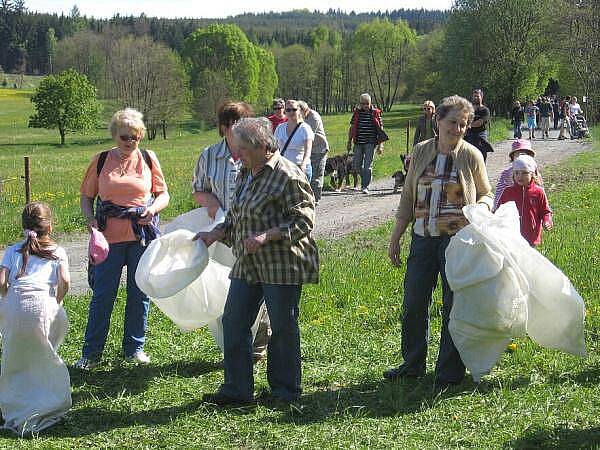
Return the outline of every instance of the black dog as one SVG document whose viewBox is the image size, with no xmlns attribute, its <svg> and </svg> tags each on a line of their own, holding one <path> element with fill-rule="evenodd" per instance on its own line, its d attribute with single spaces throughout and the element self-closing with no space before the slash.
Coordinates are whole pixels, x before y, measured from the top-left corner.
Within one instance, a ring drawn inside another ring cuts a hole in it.
<svg viewBox="0 0 600 450">
<path fill-rule="evenodd" d="M 391 177 L 395 180 L 393 193 L 397 193 L 400 187 L 403 186 L 406 178 L 406 174 L 404 173 L 408 171 L 408 166 L 411 158 L 408 158 L 404 155 L 400 155 L 401 160 L 403 165 L 403 170 L 401 169 L 395 172 Z"/>
<path fill-rule="evenodd" d="M 333 188 L 337 191 L 341 191 L 344 186 L 344 180 L 346 185 L 350 185 L 350 174 L 353 178 L 353 185 L 355 189 L 357 189 L 359 173 L 355 170 L 353 162 L 353 153 L 348 153 L 343 155 L 334 155 L 326 160 L 325 175 L 330 175 L 330 182 Z"/>
</svg>

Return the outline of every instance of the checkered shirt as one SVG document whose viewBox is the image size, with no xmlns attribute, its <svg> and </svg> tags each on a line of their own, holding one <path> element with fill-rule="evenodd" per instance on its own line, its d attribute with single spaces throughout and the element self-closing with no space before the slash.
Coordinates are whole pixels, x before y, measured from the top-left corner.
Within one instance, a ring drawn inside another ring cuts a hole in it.
<svg viewBox="0 0 600 450">
<path fill-rule="evenodd" d="M 260 172 L 252 177 L 249 169 L 241 168 L 233 201 L 226 217 L 225 223 L 219 226 L 225 233 L 224 243 L 231 245 L 236 260 L 229 277 L 242 279 L 252 284 L 262 283 L 286 285 L 294 285 L 319 282 L 319 259 L 317 246 L 311 235 L 314 224 L 315 205 L 312 191 L 306 177 L 297 166 L 276 152 Z M 269 241 L 253 254 L 247 254 L 244 249 L 243 242 L 248 237 L 262 233 L 273 227 L 279 228 L 283 239 L 276 241 Z"/>
</svg>

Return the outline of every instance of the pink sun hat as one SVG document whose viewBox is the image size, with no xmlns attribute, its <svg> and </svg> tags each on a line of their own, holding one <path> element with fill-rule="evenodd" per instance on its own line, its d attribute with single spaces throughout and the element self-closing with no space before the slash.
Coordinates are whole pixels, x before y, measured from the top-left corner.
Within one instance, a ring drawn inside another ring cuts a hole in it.
<svg viewBox="0 0 600 450">
<path fill-rule="evenodd" d="M 531 141 L 527 139 L 516 139 L 512 144 L 512 148 L 509 154 L 509 158 L 512 160 L 515 152 L 519 151 L 526 152 L 532 157 L 535 157 L 535 152 L 532 148 Z"/>
</svg>

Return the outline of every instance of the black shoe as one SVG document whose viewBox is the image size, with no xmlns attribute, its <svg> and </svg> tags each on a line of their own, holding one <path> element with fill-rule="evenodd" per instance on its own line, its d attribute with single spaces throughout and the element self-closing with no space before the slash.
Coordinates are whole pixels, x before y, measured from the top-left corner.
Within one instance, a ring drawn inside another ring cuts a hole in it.
<svg viewBox="0 0 600 450">
<path fill-rule="evenodd" d="M 433 388 L 434 394 L 440 394 L 445 392 L 452 387 L 458 385 L 462 382 L 454 381 L 446 381 L 436 380 Z"/>
<path fill-rule="evenodd" d="M 420 378 L 424 376 L 425 372 L 424 370 L 420 371 L 407 368 L 404 364 L 400 365 L 400 366 L 386 370 L 383 374 L 383 377 L 391 381 L 398 380 L 404 378 Z"/>
<path fill-rule="evenodd" d="M 214 392 L 216 393 L 204 394 L 202 398 L 202 402 L 207 403 L 214 404 L 220 406 L 249 406 L 255 404 L 254 400 L 245 400 L 232 397 L 229 396 L 220 392 Z"/>
<path fill-rule="evenodd" d="M 275 395 L 269 391 L 262 391 L 256 398 L 257 403 L 277 407 L 285 407 L 289 405 L 299 401 L 300 397 L 285 398 L 280 396 Z"/>
</svg>

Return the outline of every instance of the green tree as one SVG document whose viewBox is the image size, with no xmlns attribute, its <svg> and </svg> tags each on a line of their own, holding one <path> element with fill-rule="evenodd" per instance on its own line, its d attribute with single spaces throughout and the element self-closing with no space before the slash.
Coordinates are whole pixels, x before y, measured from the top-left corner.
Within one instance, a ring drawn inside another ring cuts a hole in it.
<svg viewBox="0 0 600 450">
<path fill-rule="evenodd" d="M 235 99 L 255 104 L 259 96 L 259 80 L 261 76 L 261 69 L 255 45 L 250 42 L 244 33 L 237 25 L 229 24 L 214 24 L 204 28 L 198 29 L 187 38 L 184 44 L 183 56 L 187 64 L 195 103 L 195 111 L 200 119 L 213 123 L 215 119 L 215 107 L 226 98 Z"/>
<path fill-rule="evenodd" d="M 50 74 L 53 74 L 53 69 L 55 57 L 57 49 L 57 41 L 54 28 L 50 27 L 47 31 L 46 35 L 47 45 L 48 69 Z"/>
<path fill-rule="evenodd" d="M 61 145 L 65 145 L 65 136 L 67 131 L 84 131 L 92 128 L 96 125 L 100 106 L 96 98 L 96 89 L 85 76 L 73 70 L 69 69 L 55 76 L 51 75 L 42 80 L 31 100 L 37 112 L 29 118 L 29 127 L 53 129 L 58 128 L 61 140 Z"/>
<path fill-rule="evenodd" d="M 448 94 L 457 92 L 467 95 L 475 88 L 482 87 L 486 93 L 486 103 L 494 109 L 507 110 L 515 99 L 536 96 L 543 92 L 550 77 L 555 76 L 556 68 L 549 56 L 553 31 L 551 23 L 553 4 L 550 0 L 522 0 L 518 2 L 511 0 L 456 0 L 445 34 L 444 51 L 442 55 L 442 68 L 444 87 Z"/>
<path fill-rule="evenodd" d="M 257 111 L 265 110 L 269 108 L 278 85 L 278 76 L 276 71 L 275 60 L 273 53 L 261 47 L 255 47 L 255 48 L 259 62 L 259 82 L 257 99 L 256 104 Z"/>
<path fill-rule="evenodd" d="M 369 23 L 359 25 L 353 37 L 353 46 L 362 57 L 363 63 L 367 69 L 369 88 L 376 104 L 380 105 L 384 111 L 389 111 L 396 99 L 401 93 L 402 78 L 405 73 L 408 56 L 416 39 L 416 34 L 403 19 L 394 24 L 387 19 L 381 20 L 377 19 Z"/>
</svg>

